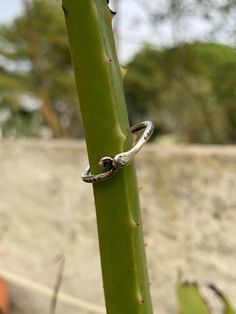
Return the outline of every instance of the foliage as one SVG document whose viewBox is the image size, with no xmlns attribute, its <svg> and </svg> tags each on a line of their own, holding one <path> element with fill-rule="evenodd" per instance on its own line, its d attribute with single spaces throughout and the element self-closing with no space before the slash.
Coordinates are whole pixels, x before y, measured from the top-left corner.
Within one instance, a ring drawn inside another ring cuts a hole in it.
<svg viewBox="0 0 236 314">
<path fill-rule="evenodd" d="M 184 141 L 196 143 L 236 143 L 236 135 L 235 131 L 236 125 L 236 94 L 234 85 L 236 81 L 236 55 L 234 49 L 225 45 L 200 43 L 194 43 L 177 46 L 173 48 L 162 50 L 155 50 L 146 48 L 136 55 L 133 60 L 127 66 L 128 70 L 125 80 L 125 86 L 126 94 L 130 116 L 133 121 L 140 120 L 149 116 L 154 120 L 161 133 L 166 134 L 174 133 Z"/>
<path fill-rule="evenodd" d="M 178 282 L 177 287 L 177 295 L 179 303 L 179 314 L 211 314 L 212 312 L 206 301 L 201 294 L 199 290 L 199 286 L 195 283 L 184 282 L 182 283 Z M 213 291 L 215 295 L 223 304 L 223 310 L 222 314 L 234 314 L 236 313 L 232 306 L 225 295 L 217 288 L 213 285 L 209 285 L 209 288 Z"/>
<path fill-rule="evenodd" d="M 236 0 L 230 0 L 217 1 L 209 0 L 164 0 L 166 1 L 158 0 L 152 0 L 146 1 L 142 0 L 138 0 L 138 3 L 142 9 L 146 22 L 148 22 L 151 28 L 155 31 L 152 35 L 152 37 L 156 35 L 160 38 L 162 33 L 161 29 L 166 30 L 164 32 L 170 35 L 170 38 L 165 38 L 165 45 L 168 41 L 172 45 L 176 45 L 189 39 L 190 38 L 195 36 L 195 31 L 198 31 L 196 25 L 204 25 L 204 36 L 203 40 L 212 40 L 222 42 L 228 41 L 227 42 L 235 45 L 236 22 L 235 24 L 236 16 Z"/>
<path fill-rule="evenodd" d="M 139 53 L 128 66 L 128 71 L 125 81 L 126 94 L 130 116 L 132 123 L 151 117 L 156 123 L 158 133 L 167 134 L 173 134 L 178 140 L 196 143 L 235 143 L 236 139 L 235 127 L 236 127 L 235 93 L 236 66 L 235 49 L 223 45 L 197 43 L 176 46 L 168 49 L 156 50 L 146 48 Z M 82 137 L 82 131 L 75 86 L 64 22 L 61 7 L 48 0 L 24 0 L 25 11 L 9 25 L 2 25 L 0 29 L 0 121 L 1 133 L 4 137 L 11 136 L 41 136 L 50 131 L 54 136 Z M 172 18 L 177 22 L 185 23 L 185 17 L 195 14 L 198 5 L 200 15 L 213 15 L 218 11 L 223 17 L 227 14 L 232 17 L 236 6 L 235 1 L 225 0 L 224 5 L 214 4 L 210 1 L 191 1 L 191 8 L 189 1 L 169 0 L 157 13 L 152 6 L 152 1 L 145 2 L 145 6 L 161 23 L 166 23 L 172 11 Z M 173 32 L 178 32 L 178 27 L 173 23 Z M 213 9 L 209 9 L 211 4 Z"/>
<path fill-rule="evenodd" d="M 32 1 L 24 0 L 24 5 L 25 9 L 22 15 L 18 17 L 9 25 L 2 25 L 0 31 L 0 89 L 1 93 L 0 106 L 0 116 L 2 132 L 4 136 L 9 136 L 13 134 L 17 136 L 26 135 L 31 135 L 38 136 L 42 130 L 41 126 L 47 126 L 51 129 L 54 136 L 79 136 L 81 132 L 81 126 L 78 109 L 76 106 L 77 102 L 76 92 L 64 20 L 61 8 L 53 2 L 46 0 L 36 0 Z M 2 113 L 8 110 L 7 118 L 5 114 L 1 120 Z M 23 121 L 18 123 L 14 121 Z"/>
<path fill-rule="evenodd" d="M 186 283 L 178 283 L 177 288 L 177 294 L 179 302 L 179 313 L 182 314 L 210 314 L 211 312 L 204 299 L 202 298 L 197 285 L 192 283 L 191 284 L 184 282 Z"/>
</svg>

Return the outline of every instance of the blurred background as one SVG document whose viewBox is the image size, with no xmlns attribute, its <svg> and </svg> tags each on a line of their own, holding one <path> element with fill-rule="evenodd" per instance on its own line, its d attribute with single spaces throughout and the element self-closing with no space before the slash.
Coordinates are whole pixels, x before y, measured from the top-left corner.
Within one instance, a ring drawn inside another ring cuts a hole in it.
<svg viewBox="0 0 236 314">
<path fill-rule="evenodd" d="M 109 7 L 117 13 L 113 20 L 113 25 L 120 62 L 127 71 L 124 80 L 124 88 L 131 125 L 146 119 L 152 120 L 156 126 L 152 144 L 148 145 L 137 158 L 137 165 L 146 248 L 154 308 L 155 314 L 177 314 L 176 289 L 177 272 L 181 271 L 188 280 L 197 281 L 204 285 L 214 283 L 228 295 L 236 308 L 236 239 L 235 235 L 236 221 L 236 147 L 236 108 L 236 0 L 110 0 Z M 105 313 L 92 187 L 82 182 L 80 173 L 87 161 L 82 125 L 70 56 L 63 14 L 59 0 L 11 0 L 0 2 L 0 140 L 0 269 L 0 298 L 2 277 L 7 281 L 11 305 L 11 314 L 49 313 L 53 292 L 58 275 L 58 264 L 54 259 L 59 254 L 63 254 L 65 261 L 60 299 L 57 306 L 57 314 L 82 314 Z M 214 300 L 210 303 L 215 310 L 214 314 L 223 314 L 220 305 Z"/>
<path fill-rule="evenodd" d="M 207 1 L 195 0 L 161 0 L 139 1 L 112 0 L 109 4 L 112 9 L 118 13 L 114 19 L 114 29 L 119 57 L 121 62 L 128 71 L 124 81 L 124 85 L 131 124 L 151 117 L 156 125 L 158 140 L 164 142 L 229 144 L 236 142 L 236 105 L 236 93 L 235 89 L 236 75 L 235 37 L 236 31 L 236 1 L 232 0 Z M 64 19 L 59 0 L 13 0 L 0 3 L 0 92 L 0 129 L 2 138 L 28 137 L 47 138 L 83 138 L 83 132 L 65 28 Z"/>
</svg>

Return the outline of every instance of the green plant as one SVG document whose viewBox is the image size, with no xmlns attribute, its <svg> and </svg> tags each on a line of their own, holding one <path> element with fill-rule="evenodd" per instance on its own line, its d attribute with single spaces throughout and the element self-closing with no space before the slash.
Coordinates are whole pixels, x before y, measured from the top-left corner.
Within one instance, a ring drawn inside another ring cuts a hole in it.
<svg viewBox="0 0 236 314">
<path fill-rule="evenodd" d="M 123 90 L 122 71 L 118 63 L 112 29 L 112 19 L 114 12 L 110 11 L 105 0 L 63 0 L 63 5 L 76 81 L 78 89 L 81 111 L 84 127 L 90 165 L 92 173 L 99 173 L 98 161 L 105 156 L 114 156 L 120 152 L 130 149 L 132 145 L 132 138 L 129 126 Z M 138 191 L 135 172 L 135 165 L 134 163 L 121 170 L 111 179 L 93 185 L 96 209 L 102 270 L 107 314 L 152 314 L 152 307 L 150 298 L 140 213 Z"/>
<path fill-rule="evenodd" d="M 40 136 L 42 126 L 46 126 L 55 137 L 78 137 L 82 135 L 82 128 L 80 120 L 80 116 L 77 104 L 77 97 L 69 50 L 64 18 L 61 8 L 55 1 L 45 0 L 22 0 L 23 6 L 23 12 L 18 16 L 9 24 L 1 24 L 0 31 L 0 57 L 1 61 L 0 70 L 0 125 L 4 137 L 13 136 Z"/>
<path fill-rule="evenodd" d="M 199 290 L 199 286 L 195 283 L 184 282 L 182 283 L 178 282 L 177 287 L 177 294 L 179 302 L 179 314 L 213 314 L 205 299 L 204 299 Z M 215 295 L 223 304 L 223 314 L 236 314 L 236 313 L 232 306 L 225 295 L 217 288 L 213 285 L 207 286 L 213 291 Z"/>
<path fill-rule="evenodd" d="M 172 134 L 176 137 L 188 142 L 207 144 L 211 143 L 226 144 L 235 143 L 236 139 L 235 131 L 236 123 L 236 111 L 235 107 L 236 97 L 235 89 L 236 71 L 236 57 L 234 48 L 226 45 L 209 43 L 199 43 L 195 43 L 183 44 L 178 46 L 166 49 L 158 50 L 147 48 L 140 51 L 128 65 L 128 70 L 124 81 L 128 107 L 131 120 L 142 119 L 144 117 L 151 116 L 154 124 L 157 120 L 157 124 L 160 129 L 158 133 L 168 134 Z"/>
</svg>

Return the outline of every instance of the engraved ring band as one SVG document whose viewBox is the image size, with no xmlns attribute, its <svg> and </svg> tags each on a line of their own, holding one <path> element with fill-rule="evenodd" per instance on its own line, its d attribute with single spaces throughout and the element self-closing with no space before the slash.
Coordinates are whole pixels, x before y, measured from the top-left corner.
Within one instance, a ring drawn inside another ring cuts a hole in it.
<svg viewBox="0 0 236 314">
<path fill-rule="evenodd" d="M 90 166 L 88 165 L 84 170 L 82 174 L 82 180 L 87 183 L 94 183 L 106 180 L 113 176 L 119 169 L 124 167 L 130 164 L 130 163 L 138 152 L 143 146 L 150 138 L 154 130 L 153 123 L 149 121 L 145 121 L 137 124 L 131 127 L 132 134 L 137 134 L 137 140 L 134 146 L 130 150 L 117 154 L 114 158 L 108 157 L 102 157 L 98 164 L 105 172 L 98 174 L 94 175 L 90 173 Z"/>
</svg>

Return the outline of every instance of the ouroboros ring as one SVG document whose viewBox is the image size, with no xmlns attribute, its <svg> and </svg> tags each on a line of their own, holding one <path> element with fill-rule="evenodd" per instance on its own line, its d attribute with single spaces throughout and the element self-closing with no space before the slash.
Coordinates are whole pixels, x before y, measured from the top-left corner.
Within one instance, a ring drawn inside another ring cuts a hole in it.
<svg viewBox="0 0 236 314">
<path fill-rule="evenodd" d="M 89 165 L 85 168 L 82 174 L 82 180 L 87 183 L 94 183 L 106 180 L 113 176 L 119 169 L 124 167 L 130 164 L 130 163 L 138 152 L 143 146 L 150 138 L 153 133 L 154 129 L 153 123 L 149 121 L 145 121 L 137 124 L 130 128 L 133 134 L 138 133 L 142 131 L 142 134 L 138 138 L 135 144 L 131 149 L 126 152 L 121 153 L 117 154 L 114 158 L 108 157 L 102 157 L 98 164 L 105 172 L 95 175 L 91 174 Z"/>
</svg>

